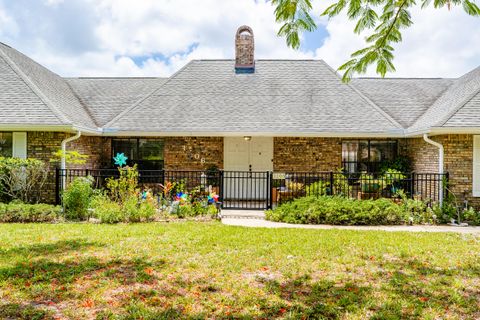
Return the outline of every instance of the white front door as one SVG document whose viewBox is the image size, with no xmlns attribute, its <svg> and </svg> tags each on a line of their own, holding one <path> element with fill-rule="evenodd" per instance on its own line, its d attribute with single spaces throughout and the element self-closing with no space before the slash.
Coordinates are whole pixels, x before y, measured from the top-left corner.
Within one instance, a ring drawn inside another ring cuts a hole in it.
<svg viewBox="0 0 480 320">
<path fill-rule="evenodd" d="M 253 137 L 248 141 L 241 137 L 224 137 L 224 178 L 224 199 L 264 200 L 267 195 L 267 176 L 266 171 L 273 171 L 273 137 Z"/>
<path fill-rule="evenodd" d="M 224 137 L 224 169 L 227 171 L 273 171 L 273 137 L 253 137 L 248 141 L 243 138 L 245 137 Z"/>
</svg>

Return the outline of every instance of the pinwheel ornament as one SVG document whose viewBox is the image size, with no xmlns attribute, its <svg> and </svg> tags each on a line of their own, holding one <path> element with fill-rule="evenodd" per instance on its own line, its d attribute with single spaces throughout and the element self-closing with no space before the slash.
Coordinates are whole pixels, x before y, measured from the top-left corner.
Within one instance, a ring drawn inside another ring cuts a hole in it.
<svg viewBox="0 0 480 320">
<path fill-rule="evenodd" d="M 113 157 L 114 162 L 116 166 L 122 167 L 127 164 L 128 157 L 125 156 L 124 153 L 117 153 L 115 157 Z"/>
</svg>

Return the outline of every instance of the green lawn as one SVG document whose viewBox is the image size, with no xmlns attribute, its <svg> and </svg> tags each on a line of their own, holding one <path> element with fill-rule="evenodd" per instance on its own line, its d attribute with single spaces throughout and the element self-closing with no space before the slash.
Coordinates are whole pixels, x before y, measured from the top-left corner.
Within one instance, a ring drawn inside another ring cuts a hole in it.
<svg viewBox="0 0 480 320">
<path fill-rule="evenodd" d="M 207 223 L 184 222 L 123 225 L 59 224 L 0 225 L 0 318 L 49 319 L 145 319 L 212 318 L 273 319 L 480 319 L 480 238 L 472 235 L 331 230 L 269 229 L 253 229 L 224 226 L 217 222 Z"/>
</svg>

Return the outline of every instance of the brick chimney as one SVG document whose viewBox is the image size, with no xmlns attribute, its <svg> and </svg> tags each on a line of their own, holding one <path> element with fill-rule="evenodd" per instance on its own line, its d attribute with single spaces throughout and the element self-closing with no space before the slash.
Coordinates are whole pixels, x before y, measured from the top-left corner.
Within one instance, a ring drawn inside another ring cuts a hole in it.
<svg viewBox="0 0 480 320">
<path fill-rule="evenodd" d="M 248 26 L 245 25 L 238 28 L 235 38 L 235 53 L 236 51 L 235 69 L 236 73 L 254 73 L 255 69 L 254 50 L 254 39 L 253 30 Z"/>
</svg>

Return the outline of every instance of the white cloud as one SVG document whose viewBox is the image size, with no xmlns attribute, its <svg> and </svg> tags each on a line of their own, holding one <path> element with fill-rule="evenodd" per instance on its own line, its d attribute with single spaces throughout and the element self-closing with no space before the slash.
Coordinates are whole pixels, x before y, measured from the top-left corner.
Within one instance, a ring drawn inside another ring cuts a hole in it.
<svg viewBox="0 0 480 320">
<path fill-rule="evenodd" d="M 350 53 L 364 46 L 363 37 L 353 34 L 353 23 L 342 17 L 332 19 L 318 18 L 321 11 L 329 2 L 322 0 L 315 0 L 315 15 L 318 21 L 331 34 L 317 51 L 297 51 L 287 48 L 284 39 L 276 36 L 279 25 L 274 22 L 273 8 L 270 2 L 249 0 L 135 0 L 44 0 L 38 3 L 27 0 L 6 1 L 0 0 L 0 38 L 60 74 L 66 76 L 168 76 L 192 59 L 234 58 L 234 35 L 237 27 L 243 24 L 251 25 L 255 33 L 256 58 L 322 58 L 335 68 L 348 59 Z M 480 19 L 468 17 L 461 9 L 450 10 L 428 10 L 414 13 L 415 25 L 404 33 L 404 42 L 397 48 L 395 62 L 398 72 L 391 76 L 459 76 L 480 64 L 480 34 L 472 31 L 480 28 Z"/>
<path fill-rule="evenodd" d="M 394 63 L 398 71 L 388 76 L 403 77 L 458 77 L 480 65 L 480 33 L 472 30 L 480 30 L 480 19 L 469 16 L 458 6 L 451 10 L 443 9 L 428 9 L 422 10 L 418 8 L 412 11 L 414 25 L 403 32 L 403 42 L 396 46 Z M 330 35 L 321 48 L 317 49 L 316 56 L 323 59 L 336 68 L 348 59 L 351 53 L 365 46 L 364 35 L 360 36 L 353 34 L 354 23 L 343 16 L 338 16 L 329 21 L 323 21 Z M 373 67 L 367 75 L 376 76 Z"/>
</svg>

